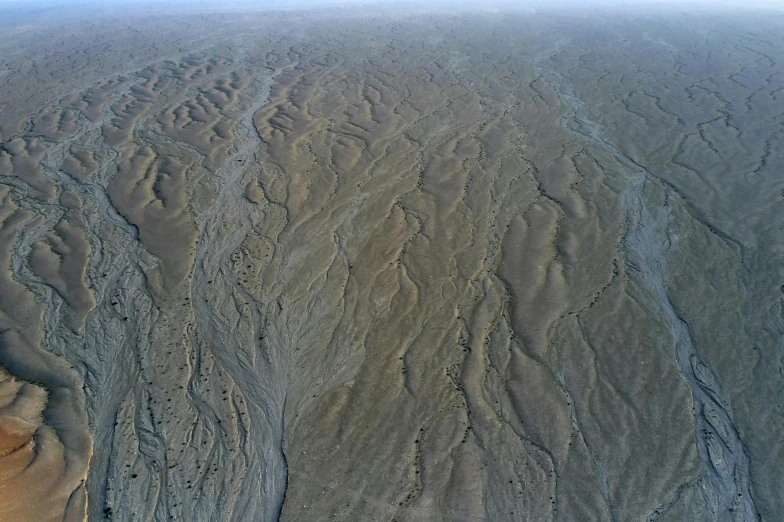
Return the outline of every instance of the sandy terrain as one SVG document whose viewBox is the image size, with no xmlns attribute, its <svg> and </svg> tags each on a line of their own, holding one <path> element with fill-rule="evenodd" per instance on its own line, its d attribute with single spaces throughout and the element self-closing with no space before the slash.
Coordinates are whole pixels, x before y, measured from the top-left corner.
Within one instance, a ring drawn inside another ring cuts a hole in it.
<svg viewBox="0 0 784 522">
<path fill-rule="evenodd" d="M 111 11 L 21 14 L 0 41 L 0 522 L 66 520 L 181 521 L 774 521 L 784 519 L 784 227 L 784 13 L 774 10 L 729 8 L 462 9 L 377 6 L 262 11 L 175 9 L 116 18 Z"/>
</svg>

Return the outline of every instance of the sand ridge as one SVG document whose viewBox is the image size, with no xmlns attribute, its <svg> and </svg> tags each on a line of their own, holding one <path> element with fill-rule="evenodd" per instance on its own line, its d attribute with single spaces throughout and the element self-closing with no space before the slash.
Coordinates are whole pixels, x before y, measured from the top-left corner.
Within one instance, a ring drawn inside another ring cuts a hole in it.
<svg viewBox="0 0 784 522">
<path fill-rule="evenodd" d="M 780 477 L 783 382 L 779 373 L 782 313 L 780 144 L 784 114 L 782 46 L 775 15 L 678 12 L 455 11 L 374 7 L 274 12 L 174 12 L 121 20 L 103 15 L 101 27 L 76 18 L 61 22 L 56 40 L 37 42 L 33 26 L 0 44 L 8 53 L 0 81 L 11 103 L 0 106 L 0 510 L 0 520 L 776 520 L 784 501 L 774 487 Z M 42 65 L 33 68 L 23 55 L 36 48 Z"/>
</svg>

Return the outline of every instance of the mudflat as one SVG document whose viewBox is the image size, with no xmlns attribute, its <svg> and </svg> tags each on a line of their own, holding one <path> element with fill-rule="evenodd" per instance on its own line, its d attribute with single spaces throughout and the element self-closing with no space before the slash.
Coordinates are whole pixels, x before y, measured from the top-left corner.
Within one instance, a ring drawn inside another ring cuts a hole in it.
<svg viewBox="0 0 784 522">
<path fill-rule="evenodd" d="M 774 521 L 784 519 L 784 51 L 784 11 L 772 7 L 690 6 L 433 7 L 371 5 L 287 9 L 179 9 L 33 12 L 5 24 L 0 41 L 0 521 L 135 521 Z"/>
</svg>

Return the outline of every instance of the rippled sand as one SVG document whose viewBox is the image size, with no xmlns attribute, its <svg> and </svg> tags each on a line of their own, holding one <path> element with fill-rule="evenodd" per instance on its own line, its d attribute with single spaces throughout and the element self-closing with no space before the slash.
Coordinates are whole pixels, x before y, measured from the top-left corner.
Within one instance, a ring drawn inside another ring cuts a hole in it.
<svg viewBox="0 0 784 522">
<path fill-rule="evenodd" d="M 435 9 L 367 6 L 286 11 L 176 11 L 117 17 L 104 13 L 80 13 L 13 24 L 0 38 L 0 461 L 0 521 L 98 520 L 309 521 L 781 520 L 784 515 L 784 263 L 784 14 L 764 9 Z"/>
</svg>

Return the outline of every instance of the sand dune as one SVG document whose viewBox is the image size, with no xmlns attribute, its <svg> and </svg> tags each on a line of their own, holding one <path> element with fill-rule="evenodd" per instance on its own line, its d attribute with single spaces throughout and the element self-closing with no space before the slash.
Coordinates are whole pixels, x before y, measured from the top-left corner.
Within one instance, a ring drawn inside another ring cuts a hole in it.
<svg viewBox="0 0 784 522">
<path fill-rule="evenodd" d="M 31 24 L 0 38 L 0 226 L 0 521 L 87 520 L 419 521 L 526 520 L 779 520 L 784 512 L 782 473 L 782 253 L 784 78 L 779 15 L 760 11 L 575 9 L 482 11 L 366 6 L 285 11 L 171 10 L 120 19 L 105 12 L 52 20 L 47 29 Z"/>
</svg>

